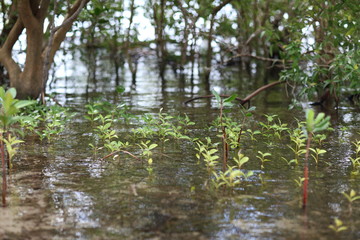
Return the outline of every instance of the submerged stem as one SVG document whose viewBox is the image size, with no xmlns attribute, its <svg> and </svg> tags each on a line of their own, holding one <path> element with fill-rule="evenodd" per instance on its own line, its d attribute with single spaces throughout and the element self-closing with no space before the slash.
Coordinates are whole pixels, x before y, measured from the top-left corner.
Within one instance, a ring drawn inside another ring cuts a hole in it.
<svg viewBox="0 0 360 240">
<path fill-rule="evenodd" d="M 2 188 L 2 202 L 4 208 L 6 205 L 6 199 L 7 185 L 6 170 L 5 153 L 3 138 L 3 133 L 1 133 L 0 149 L 1 153 L 2 169 L 2 175 L 3 179 Z"/>
<path fill-rule="evenodd" d="M 308 159 L 310 150 L 310 146 L 312 138 L 312 133 L 310 132 L 309 131 L 308 136 L 306 148 L 305 158 L 304 169 L 304 176 L 303 193 L 303 206 L 302 206 L 304 210 L 306 210 L 308 195 L 308 176 L 309 172 L 308 167 Z"/>
</svg>

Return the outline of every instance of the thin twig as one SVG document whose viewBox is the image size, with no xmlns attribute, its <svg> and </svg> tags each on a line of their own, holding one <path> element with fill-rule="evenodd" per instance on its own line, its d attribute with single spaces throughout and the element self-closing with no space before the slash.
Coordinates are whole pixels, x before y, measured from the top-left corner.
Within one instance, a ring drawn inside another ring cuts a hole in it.
<svg viewBox="0 0 360 240">
<path fill-rule="evenodd" d="M 284 83 L 287 81 L 282 81 L 278 80 L 280 81 L 273 82 L 263 86 L 259 88 L 253 92 L 243 99 L 239 98 L 235 98 L 240 102 L 241 105 L 245 105 L 245 104 L 250 102 L 250 100 L 261 92 L 267 89 L 282 83 Z M 195 100 L 206 98 L 211 98 L 215 96 L 213 95 L 206 95 L 204 96 L 200 96 L 192 98 L 184 102 L 184 106 L 185 105 Z M 230 95 L 220 95 L 220 97 L 230 97 Z"/>
<path fill-rule="evenodd" d="M 200 96 L 192 98 L 188 100 L 183 103 L 185 105 L 192 101 L 200 99 L 208 98 L 212 98 L 216 96 L 213 95 L 203 95 L 205 96 Z M 220 95 L 220 97 L 225 98 L 232 96 L 230 95 Z M 244 101 L 243 100 L 237 97 L 234 99 L 240 102 Z"/>
</svg>

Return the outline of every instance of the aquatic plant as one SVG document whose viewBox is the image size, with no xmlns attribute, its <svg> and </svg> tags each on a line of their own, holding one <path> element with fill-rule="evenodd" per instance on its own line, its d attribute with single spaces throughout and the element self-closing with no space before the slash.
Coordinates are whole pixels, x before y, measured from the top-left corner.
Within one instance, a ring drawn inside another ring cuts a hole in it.
<svg viewBox="0 0 360 240">
<path fill-rule="evenodd" d="M 246 132 L 248 136 L 249 136 L 252 141 L 257 141 L 255 137 L 255 135 L 257 135 L 261 134 L 261 131 L 257 130 L 254 131 L 250 129 L 247 129 Z"/>
<path fill-rule="evenodd" d="M 271 146 L 272 145 L 274 144 L 274 137 L 275 137 L 280 140 L 281 140 L 284 134 L 284 132 L 288 132 L 290 130 L 289 129 L 286 124 L 282 123 L 280 119 L 279 119 L 277 115 L 265 115 L 267 114 L 263 115 L 266 117 L 267 121 L 266 123 L 262 122 L 258 122 L 261 127 L 261 134 L 265 137 L 267 138 L 267 144 Z M 277 120 L 277 124 L 275 120 Z"/>
<path fill-rule="evenodd" d="M 291 159 L 289 160 L 284 157 L 281 157 L 281 159 L 285 161 L 289 166 L 294 163 L 296 165 L 298 165 L 298 159 L 294 158 L 296 159 Z"/>
<path fill-rule="evenodd" d="M 310 152 L 311 151 L 315 154 L 311 154 L 311 155 L 315 161 L 316 163 L 317 166 L 319 161 L 319 156 L 327 152 L 326 150 L 317 148 L 313 149 L 315 148 L 310 148 Z"/>
<path fill-rule="evenodd" d="M 256 156 L 261 162 L 261 169 L 264 169 L 265 165 L 264 167 L 265 162 L 269 162 L 270 160 L 266 158 L 272 155 L 271 153 L 264 153 L 260 151 L 258 151 L 258 154 L 260 154 Z"/>
<path fill-rule="evenodd" d="M 249 158 L 245 156 L 245 155 L 240 152 L 242 151 L 238 151 L 238 152 L 237 156 L 233 158 L 234 162 L 236 163 L 238 168 L 241 169 L 243 165 L 249 161 Z"/>
<path fill-rule="evenodd" d="M 348 194 L 344 192 L 342 192 L 342 195 L 346 196 L 345 197 L 349 202 L 350 203 L 354 202 L 355 201 L 360 199 L 360 195 L 357 194 L 356 191 L 355 192 L 352 188 L 349 193 L 350 194 Z"/>
<path fill-rule="evenodd" d="M 8 166 L 11 170 L 12 166 L 12 160 L 16 153 L 17 153 L 18 147 L 15 147 L 17 144 L 25 142 L 23 141 L 18 139 L 14 136 L 13 138 L 10 133 L 8 134 L 7 135 L 7 139 L 2 137 L 4 136 L 2 134 L 0 137 L 0 141 L 3 141 L 5 144 L 8 156 L 8 162 L 9 166 Z"/>
<path fill-rule="evenodd" d="M 253 172 L 251 171 L 244 172 L 240 169 L 236 169 L 235 166 L 228 166 L 228 168 L 225 172 L 221 171 L 217 174 L 214 170 L 213 174 L 215 178 L 211 180 L 216 189 L 221 188 L 219 187 L 224 186 L 232 188 L 238 185 L 242 182 L 242 176 L 245 180 L 247 179 L 253 175 Z"/>
<path fill-rule="evenodd" d="M 298 179 L 294 179 L 295 182 L 298 187 L 302 187 L 303 185 L 303 183 L 305 179 L 306 178 L 300 177 Z"/>
<path fill-rule="evenodd" d="M 293 148 L 291 145 L 287 145 L 292 151 L 294 153 L 295 157 L 292 161 L 296 163 L 297 165 L 299 157 L 299 156 L 305 153 L 307 151 L 302 147 L 305 147 L 306 137 L 304 133 L 300 128 L 297 128 L 290 132 L 290 139 L 295 145 Z"/>
<path fill-rule="evenodd" d="M 210 138 L 208 137 L 207 136 L 206 141 L 208 142 L 204 143 L 202 141 L 198 140 L 195 142 L 197 146 L 195 149 L 199 152 L 196 155 L 196 156 L 199 161 L 202 157 L 208 170 L 213 170 L 215 166 L 217 166 L 219 162 L 218 163 L 219 156 L 215 155 L 218 151 L 217 147 L 213 144 L 212 143 Z"/>
<path fill-rule="evenodd" d="M 10 133 L 12 131 L 10 128 L 13 124 L 19 121 L 24 117 L 16 115 L 19 113 L 20 109 L 35 103 L 35 101 L 25 100 L 20 100 L 16 99 L 16 88 L 11 88 L 6 91 L 3 87 L 0 87 L 0 141 L 0 145 L 2 169 L 2 175 L 3 179 L 2 184 L 2 202 L 4 207 L 6 204 L 7 178 L 6 180 L 6 161 L 5 156 L 7 151 L 8 156 L 7 163 L 8 168 L 12 167 L 11 160 L 16 152 L 14 145 L 22 141 L 16 139 L 16 137 L 11 137 Z M 6 145 L 7 150 L 5 151 L 4 145 Z"/>
<path fill-rule="evenodd" d="M 150 159 L 153 154 L 152 150 L 156 148 L 158 145 L 159 144 L 151 143 L 149 139 L 148 141 L 144 142 L 142 140 L 140 144 L 137 144 L 141 149 L 142 150 L 141 155 L 142 156 L 146 158 L 148 160 Z"/>
<path fill-rule="evenodd" d="M 38 106 L 40 116 L 38 118 L 39 123 L 33 131 L 39 136 L 41 140 L 47 139 L 48 142 L 51 142 L 52 138 L 59 135 L 60 133 L 64 131 L 66 123 L 75 115 L 70 113 L 68 109 L 64 107 L 56 105 L 51 106 Z"/>
<path fill-rule="evenodd" d="M 186 135 L 188 127 L 194 125 L 194 122 L 190 121 L 189 117 L 185 113 L 185 117 L 179 116 L 175 117 L 163 112 L 162 107 L 156 117 L 152 115 L 148 114 L 144 114 L 141 118 L 143 122 L 142 127 L 137 128 L 132 130 L 135 136 L 135 137 L 148 138 L 155 136 L 159 137 L 162 142 L 164 143 L 170 140 L 170 138 L 191 140 L 191 138 Z"/>
<path fill-rule="evenodd" d="M 229 153 L 229 147 L 227 141 L 226 127 L 223 123 L 223 111 L 224 107 L 229 107 L 233 106 L 232 101 L 236 99 L 237 95 L 235 94 L 231 95 L 231 96 L 224 99 L 222 99 L 220 95 L 213 89 L 212 88 L 212 92 L 218 104 L 219 110 L 220 108 L 219 115 L 219 130 L 220 128 L 222 133 L 223 151 L 223 171 L 225 171 L 227 165 L 227 161 Z"/>
<path fill-rule="evenodd" d="M 334 223 L 330 225 L 329 224 L 329 228 L 333 230 L 333 231 L 337 233 L 343 231 L 347 230 L 348 228 L 349 227 L 345 226 L 341 220 L 337 218 L 334 218 Z"/>
<path fill-rule="evenodd" d="M 305 135 L 307 138 L 306 150 L 305 155 L 304 174 L 303 195 L 303 208 L 306 209 L 307 203 L 307 198 L 308 176 L 308 158 L 310 151 L 310 147 L 313 134 L 320 131 L 324 130 L 328 128 L 330 124 L 330 116 L 325 117 L 325 113 L 319 113 L 315 119 L 315 114 L 313 110 L 311 109 L 307 109 L 306 112 L 306 127 L 303 131 Z"/>
<path fill-rule="evenodd" d="M 353 145 L 355 145 L 355 157 L 350 157 L 350 159 L 352 163 L 352 165 L 354 169 L 358 169 L 360 166 L 360 140 L 353 142 Z"/>
</svg>

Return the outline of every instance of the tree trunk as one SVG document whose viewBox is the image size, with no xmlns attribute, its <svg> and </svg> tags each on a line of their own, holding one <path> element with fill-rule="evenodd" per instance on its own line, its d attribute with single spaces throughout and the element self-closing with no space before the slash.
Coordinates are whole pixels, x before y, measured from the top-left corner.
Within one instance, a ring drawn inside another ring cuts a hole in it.
<svg viewBox="0 0 360 240">
<path fill-rule="evenodd" d="M 62 25 L 58 27 L 52 32 L 53 36 L 53 41 L 44 49 L 43 39 L 44 39 L 43 25 L 48 13 L 48 7 L 51 0 L 18 0 L 13 2 L 12 6 L 17 7 L 16 16 L 11 15 L 12 22 L 16 19 L 15 24 L 12 24 L 11 29 L 3 35 L 7 39 L 0 43 L 0 62 L 5 68 L 9 74 L 10 82 L 10 86 L 17 89 L 17 97 L 21 99 L 31 98 L 34 99 L 38 98 L 44 87 L 47 79 L 47 72 L 43 69 L 49 70 L 54 56 L 60 45 L 65 38 L 66 32 L 70 29 L 73 22 L 81 10 L 89 0 L 76 0 L 72 7 L 68 9 L 68 13 Z M 27 42 L 25 64 L 22 70 L 12 57 L 12 49 L 25 27 L 26 31 L 26 44 Z"/>
</svg>

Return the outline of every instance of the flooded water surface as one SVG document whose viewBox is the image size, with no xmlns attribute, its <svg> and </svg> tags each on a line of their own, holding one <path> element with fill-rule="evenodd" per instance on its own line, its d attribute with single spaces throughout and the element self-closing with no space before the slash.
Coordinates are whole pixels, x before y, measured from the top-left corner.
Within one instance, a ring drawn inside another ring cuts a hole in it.
<svg viewBox="0 0 360 240">
<path fill-rule="evenodd" d="M 251 159 L 243 167 L 254 174 L 234 187 L 212 187 L 214 176 L 207 168 L 203 160 L 196 157 L 197 152 L 195 143 L 186 139 L 169 138 L 167 142 L 160 137 L 148 138 L 142 137 L 134 138 L 133 130 L 145 126 L 141 119 L 146 113 L 156 117 L 160 110 L 170 116 L 188 116 L 194 124 L 186 127 L 187 135 L 205 142 L 206 136 L 218 143 L 219 166 L 215 170 L 221 171 L 222 152 L 221 135 L 211 124 L 220 113 L 215 100 L 203 99 L 194 101 L 185 106 L 183 102 L 192 97 L 209 94 L 210 87 L 224 94 L 237 93 L 241 98 L 273 79 L 264 69 L 246 73 L 236 68 L 214 78 L 209 85 L 198 78 L 192 79 L 187 75 L 184 80 L 179 80 L 170 71 L 162 81 L 151 67 L 142 62 L 135 86 L 126 74 L 120 85 L 125 87 L 125 93 L 117 94 L 112 76 L 105 76 L 97 82 L 88 80 L 80 73 L 68 79 L 61 78 L 54 82 L 49 90 L 61 104 L 68 107 L 75 115 L 66 125 L 65 130 L 50 141 L 40 139 L 34 135 L 26 135 L 14 163 L 14 167 L 8 178 L 9 182 L 7 200 L 8 206 L 0 209 L 0 239 L 360 239 L 360 200 L 349 202 L 341 192 L 350 193 L 351 189 L 360 193 L 360 175 L 352 166 L 350 159 L 355 157 L 355 141 L 360 139 L 360 108 L 345 103 L 337 110 L 330 111 L 333 131 L 326 131 L 327 138 L 321 146 L 328 152 L 320 156 L 318 165 L 311 157 L 310 168 L 308 205 L 305 212 L 302 207 L 302 188 L 295 180 L 299 181 L 303 175 L 303 154 L 297 164 L 288 164 L 285 160 L 294 158 L 294 154 L 288 146 L 294 146 L 286 132 L 281 139 L 260 134 L 253 140 L 247 135 L 241 139 L 241 152 Z M 123 103 L 128 107 L 125 113 L 133 115 L 127 120 L 115 119 L 112 126 L 121 140 L 129 141 L 132 145 L 125 149 L 136 157 L 121 151 L 117 157 L 102 158 L 111 152 L 100 150 L 96 156 L 89 145 L 99 141 L 89 121 L 84 118 L 86 111 L 85 105 L 96 101 L 117 104 Z M 246 126 L 255 130 L 264 131 L 258 123 L 267 121 L 266 115 L 276 115 L 293 130 L 297 127 L 296 119 L 303 120 L 305 115 L 302 109 L 288 110 L 290 100 L 283 85 L 259 94 L 250 104 L 257 107 Z M 152 165 L 147 158 L 141 158 L 141 143 L 149 139 L 158 145 L 152 152 Z M 241 123 L 243 116 L 238 106 L 227 109 L 226 114 Z M 337 232 L 329 227 L 336 219 L 340 219 L 346 230 Z M 271 153 L 270 160 L 262 165 L 258 157 L 258 151 Z M 236 155 L 236 151 L 230 151 L 229 164 Z"/>
</svg>

